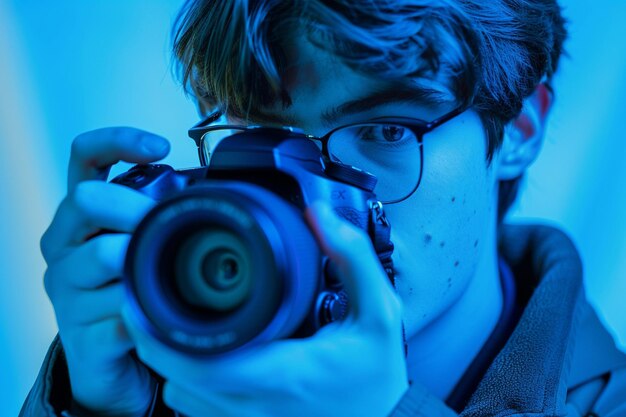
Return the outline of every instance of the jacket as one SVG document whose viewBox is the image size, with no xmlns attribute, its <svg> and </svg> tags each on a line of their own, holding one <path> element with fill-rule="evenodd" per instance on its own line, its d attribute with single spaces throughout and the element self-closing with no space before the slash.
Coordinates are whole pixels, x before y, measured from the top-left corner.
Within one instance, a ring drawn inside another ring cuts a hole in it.
<svg viewBox="0 0 626 417">
<path fill-rule="evenodd" d="M 499 253 L 511 268 L 517 288 L 516 302 L 522 306 L 519 319 L 503 348 L 498 351 L 488 367 L 482 372 L 480 382 L 466 394 L 467 399 L 455 407 L 432 395 L 418 383 L 413 383 L 391 413 L 392 417 L 416 417 L 459 416 L 464 417 L 509 416 L 626 417 L 626 354 L 618 350 L 612 338 L 584 297 L 581 261 L 573 244 L 562 232 L 547 226 L 505 225 L 501 229 Z M 61 343 L 57 335 L 45 358 L 40 372 L 20 412 L 20 417 L 34 417 L 71 416 L 79 414 L 70 411 L 72 401 L 68 374 Z M 174 416 L 175 414 L 164 405 L 159 395 L 153 416 Z"/>
</svg>

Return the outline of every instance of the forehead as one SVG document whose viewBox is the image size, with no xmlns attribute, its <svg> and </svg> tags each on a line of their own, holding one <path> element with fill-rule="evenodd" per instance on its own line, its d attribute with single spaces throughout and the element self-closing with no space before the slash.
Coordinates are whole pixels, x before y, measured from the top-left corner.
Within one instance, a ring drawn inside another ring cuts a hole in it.
<svg viewBox="0 0 626 417">
<path fill-rule="evenodd" d="M 399 79 L 391 80 L 377 74 L 360 71 L 345 64 L 341 59 L 330 52 L 315 45 L 305 35 L 297 35 L 285 46 L 286 68 L 283 79 L 284 85 L 291 99 L 291 105 L 284 107 L 280 102 L 257 109 L 261 121 L 276 122 L 297 126 L 301 121 L 315 117 L 326 127 L 330 127 L 339 118 L 362 114 L 375 107 L 384 107 L 386 102 L 391 108 L 405 103 L 433 110 L 434 115 L 454 102 L 454 96 L 446 86 L 438 82 L 424 79 Z"/>
<path fill-rule="evenodd" d="M 300 102 L 306 101 L 310 107 L 317 108 L 321 105 L 343 102 L 357 95 L 379 90 L 383 87 L 385 81 L 355 71 L 346 65 L 336 56 L 329 52 L 318 47 L 309 41 L 305 35 L 298 35 L 285 48 L 287 63 L 284 80 L 284 84 L 295 106 Z M 277 110 L 275 105 L 272 110 Z"/>
</svg>

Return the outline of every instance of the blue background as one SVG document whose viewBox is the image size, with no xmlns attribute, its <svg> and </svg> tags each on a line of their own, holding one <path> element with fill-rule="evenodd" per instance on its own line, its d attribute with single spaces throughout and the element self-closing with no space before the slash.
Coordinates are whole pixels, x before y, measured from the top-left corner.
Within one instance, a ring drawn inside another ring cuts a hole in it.
<svg viewBox="0 0 626 417">
<path fill-rule="evenodd" d="M 128 125 L 143 128 L 170 138 L 174 147 L 166 162 L 179 168 L 197 165 L 195 150 L 185 131 L 198 118 L 194 107 L 170 75 L 169 30 L 181 1 L 167 0 L 107 0 L 48 2 L 30 0 L 2 0 L 0 8 L 0 184 L 0 297 L 0 415 L 15 416 L 36 376 L 48 346 L 56 332 L 54 313 L 41 284 L 45 266 L 39 251 L 39 240 L 65 193 L 65 178 L 71 140 L 81 132 L 105 126 Z M 593 2 L 568 0 L 562 3 L 571 22 L 568 53 L 555 80 L 557 99 L 551 118 L 542 155 L 529 172 L 520 202 L 515 206 L 514 217 L 548 219 L 569 231 L 583 254 L 588 296 L 623 348 L 626 344 L 626 149 L 623 123 L 626 119 L 626 3 L 620 0 L 597 0 Z M 115 167 L 113 174 L 126 170 L 128 166 Z"/>
</svg>

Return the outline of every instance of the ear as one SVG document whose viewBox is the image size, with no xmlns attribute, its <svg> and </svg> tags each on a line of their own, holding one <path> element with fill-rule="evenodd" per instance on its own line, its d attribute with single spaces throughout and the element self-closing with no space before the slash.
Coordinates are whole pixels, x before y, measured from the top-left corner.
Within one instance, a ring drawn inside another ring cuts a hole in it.
<svg viewBox="0 0 626 417">
<path fill-rule="evenodd" d="M 542 145 L 545 129 L 547 116 L 553 101 L 553 94 L 545 83 L 540 83 L 532 94 L 523 101 L 522 111 L 519 116 L 508 124 L 505 128 L 503 143 L 499 152 L 498 180 L 510 180 L 521 176 L 527 168 L 537 157 Z"/>
</svg>

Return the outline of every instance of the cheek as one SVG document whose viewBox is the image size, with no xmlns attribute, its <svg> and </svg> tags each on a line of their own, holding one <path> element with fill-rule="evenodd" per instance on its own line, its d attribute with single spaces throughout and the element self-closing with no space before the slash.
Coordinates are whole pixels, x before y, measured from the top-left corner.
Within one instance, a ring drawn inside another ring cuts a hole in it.
<svg viewBox="0 0 626 417">
<path fill-rule="evenodd" d="M 425 163 L 422 183 L 415 195 L 401 204 L 387 208 L 392 225 L 392 237 L 395 245 L 394 260 L 398 272 L 397 289 L 405 305 L 405 325 L 408 334 L 413 334 L 444 311 L 459 298 L 474 275 L 484 246 L 483 242 L 495 215 L 493 209 L 494 177 L 485 160 L 486 147 L 481 126 L 470 121 L 466 122 L 467 128 L 455 136 L 437 137 L 443 142 L 436 146 L 425 139 Z"/>
</svg>

